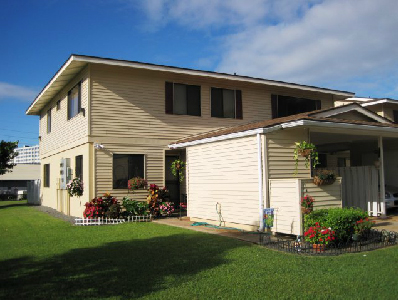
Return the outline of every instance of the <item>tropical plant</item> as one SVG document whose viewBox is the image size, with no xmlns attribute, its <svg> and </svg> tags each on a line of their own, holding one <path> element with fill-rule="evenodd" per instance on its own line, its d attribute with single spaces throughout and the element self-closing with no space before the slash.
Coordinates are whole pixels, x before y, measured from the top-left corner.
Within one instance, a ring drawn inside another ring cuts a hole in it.
<svg viewBox="0 0 398 300">
<path fill-rule="evenodd" d="M 178 178 L 181 183 L 184 179 L 184 175 L 186 164 L 185 162 L 179 159 L 177 159 L 172 162 L 171 167 L 172 174 L 176 177 L 178 177 Z"/>
<path fill-rule="evenodd" d="M 115 197 L 108 193 L 105 193 L 102 197 L 98 197 L 93 199 L 85 204 L 85 210 L 83 213 L 83 217 L 88 218 L 96 218 L 100 217 L 117 218 L 120 216 L 120 205 Z"/>
<path fill-rule="evenodd" d="M 127 216 L 138 216 L 147 215 L 148 213 L 148 203 L 143 201 L 139 201 L 133 200 L 128 197 L 124 197 L 122 201 L 122 205 L 124 208 Z"/>
<path fill-rule="evenodd" d="M 171 216 L 174 211 L 174 204 L 171 202 L 162 202 L 159 206 L 159 213 L 162 215 Z"/>
<path fill-rule="evenodd" d="M 298 172 L 299 156 L 301 156 L 305 158 L 305 166 L 308 170 L 311 164 L 311 161 L 314 168 L 319 164 L 319 160 L 318 153 L 316 150 L 316 146 L 314 144 L 306 142 L 307 141 L 302 141 L 300 142 L 296 142 L 295 145 L 294 154 L 295 166 L 295 170 L 294 174 L 297 175 Z"/>
<path fill-rule="evenodd" d="M 77 178 L 72 179 L 66 186 L 68 192 L 70 196 L 72 196 L 81 197 L 83 194 L 83 189 L 84 191 L 83 184 L 83 183 L 79 177 L 75 177 Z"/>
<path fill-rule="evenodd" d="M 13 159 L 19 154 L 13 150 L 18 147 L 18 141 L 14 142 L 9 142 L 2 140 L 0 143 L 0 175 L 2 175 L 8 172 L 10 172 L 15 165 L 13 162 Z"/>
<path fill-rule="evenodd" d="M 169 192 L 165 186 L 161 189 L 155 184 L 150 184 L 148 191 L 147 201 L 149 206 L 149 210 L 152 215 L 156 217 L 160 215 L 160 209 L 159 207 L 162 202 L 168 202 L 169 196 Z"/>
</svg>

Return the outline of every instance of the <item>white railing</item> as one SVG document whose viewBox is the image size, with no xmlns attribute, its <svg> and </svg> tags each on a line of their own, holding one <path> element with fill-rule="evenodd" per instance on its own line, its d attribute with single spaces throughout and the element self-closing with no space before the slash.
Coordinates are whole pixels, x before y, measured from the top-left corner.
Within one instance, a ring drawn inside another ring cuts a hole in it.
<svg viewBox="0 0 398 300">
<path fill-rule="evenodd" d="M 95 218 L 91 219 L 87 218 L 76 218 L 75 221 L 75 225 L 78 226 L 88 226 L 111 225 L 115 225 L 124 223 L 129 222 L 151 222 L 152 220 L 152 215 L 147 215 L 145 216 L 130 216 L 126 218 L 128 219 L 120 219 L 102 218 Z"/>
</svg>

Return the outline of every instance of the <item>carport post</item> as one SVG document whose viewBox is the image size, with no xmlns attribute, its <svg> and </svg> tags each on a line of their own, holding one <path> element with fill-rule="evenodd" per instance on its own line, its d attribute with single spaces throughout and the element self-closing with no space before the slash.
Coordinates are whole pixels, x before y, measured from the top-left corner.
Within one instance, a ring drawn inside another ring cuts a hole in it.
<svg viewBox="0 0 398 300">
<path fill-rule="evenodd" d="M 379 136 L 378 142 L 379 152 L 380 167 L 379 168 L 380 188 L 380 208 L 381 216 L 385 216 L 386 214 L 385 201 L 385 185 L 384 166 L 384 158 L 383 141 L 383 137 Z"/>
</svg>

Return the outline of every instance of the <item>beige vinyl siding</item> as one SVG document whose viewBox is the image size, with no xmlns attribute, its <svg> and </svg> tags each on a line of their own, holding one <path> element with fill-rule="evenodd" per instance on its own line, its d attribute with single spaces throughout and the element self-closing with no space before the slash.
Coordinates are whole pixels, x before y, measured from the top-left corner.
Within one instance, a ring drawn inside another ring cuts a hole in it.
<svg viewBox="0 0 398 300">
<path fill-rule="evenodd" d="M 355 120 L 371 122 L 376 122 L 375 120 L 357 111 L 351 111 L 347 112 L 331 116 L 331 118 L 346 120 Z"/>
<path fill-rule="evenodd" d="M 342 178 L 340 177 L 336 179 L 334 184 L 330 185 L 326 185 L 318 186 L 313 183 L 313 179 L 302 179 L 301 184 L 302 196 L 309 195 L 315 199 L 314 204 L 314 209 L 330 208 L 337 207 L 342 207 Z"/>
<path fill-rule="evenodd" d="M 243 224 L 254 226 L 258 226 L 259 222 L 258 203 L 258 173 L 257 150 L 257 141 L 255 136 L 235 139 L 193 146 L 187 149 L 188 183 L 188 216 L 192 218 L 217 221 L 219 217 L 216 210 L 216 204 L 220 202 L 221 206 L 222 217 L 226 223 Z"/>
<path fill-rule="evenodd" d="M 87 116 L 88 112 L 88 97 L 89 75 L 88 69 L 86 68 L 77 76 L 66 85 L 45 107 L 41 112 L 39 126 L 39 135 L 41 136 L 40 147 L 40 154 L 42 157 L 50 152 L 53 152 L 78 140 L 88 136 L 88 120 Z M 80 81 L 82 81 L 81 90 L 81 107 L 86 109 L 86 116 L 80 113 L 69 120 L 67 119 L 68 101 L 68 91 Z M 51 132 L 47 134 L 47 120 L 46 113 L 50 108 L 52 109 L 51 114 L 52 119 L 51 126 Z M 58 99 L 61 100 L 59 110 L 56 109 Z"/>
<path fill-rule="evenodd" d="M 306 195 L 311 195 L 314 199 L 314 209 L 338 207 L 342 207 L 341 187 L 341 178 L 337 178 L 335 183 L 331 185 L 316 186 L 313 182 L 313 178 L 307 179 L 298 179 L 293 178 L 289 179 L 273 179 L 269 180 L 269 189 L 270 207 L 274 208 L 274 226 L 271 231 L 274 232 L 298 235 L 302 234 L 301 198 Z"/>
<path fill-rule="evenodd" d="M 309 141 L 309 137 L 308 130 L 303 128 L 304 129 L 293 129 L 279 130 L 275 132 L 269 133 L 266 135 L 268 143 L 268 167 L 269 179 L 286 178 L 292 178 L 296 177 L 301 178 L 306 178 L 311 177 L 311 170 L 306 168 L 303 157 L 299 157 L 298 175 L 294 175 L 295 167 L 294 152 L 295 146 L 295 142 L 304 141 L 302 140 Z"/>
<path fill-rule="evenodd" d="M 162 187 L 164 186 L 164 152 L 165 148 L 150 146 L 152 145 L 136 145 L 117 143 L 106 143 L 103 150 L 99 150 L 95 151 L 95 156 L 96 165 L 95 163 L 96 181 L 96 195 L 102 195 L 103 193 L 110 192 L 120 200 L 125 196 L 131 197 L 137 200 L 146 200 L 147 192 L 146 190 L 141 190 L 137 191 L 133 194 L 129 193 L 127 189 L 113 189 L 113 154 L 145 154 L 145 177 L 149 183 L 158 185 Z"/>
<path fill-rule="evenodd" d="M 214 79 L 162 72 L 129 69 L 125 68 L 93 65 L 90 70 L 92 81 L 91 132 L 93 136 L 113 136 L 154 138 L 164 140 L 165 145 L 178 139 L 194 134 L 201 133 L 223 127 L 235 126 L 257 120 L 271 119 L 271 93 L 277 93 L 317 99 L 322 99 L 322 107 L 333 107 L 332 96 L 318 93 L 312 93 L 286 89 L 269 89 L 265 86 Z M 201 86 L 201 116 L 171 115 L 165 113 L 165 81 Z M 210 95 L 211 87 L 217 87 L 231 89 L 238 89 L 242 91 L 243 115 L 243 120 L 211 117 L 211 99 Z"/>
<path fill-rule="evenodd" d="M 290 178 L 292 179 L 273 179 L 269 180 L 269 189 L 270 207 L 274 209 L 274 225 L 271 232 L 276 232 L 288 234 L 301 235 L 301 221 L 300 198 L 300 183 L 298 179 Z"/>
</svg>

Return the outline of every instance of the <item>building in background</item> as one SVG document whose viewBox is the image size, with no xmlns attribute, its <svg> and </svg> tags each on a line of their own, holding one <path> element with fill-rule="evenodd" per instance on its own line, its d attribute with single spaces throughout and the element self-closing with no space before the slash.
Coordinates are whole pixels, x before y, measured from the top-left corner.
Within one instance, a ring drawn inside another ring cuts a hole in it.
<svg viewBox="0 0 398 300">
<path fill-rule="evenodd" d="M 17 164 L 40 164 L 39 149 L 39 145 L 31 146 L 25 145 L 22 147 L 16 148 L 14 152 L 18 152 L 18 156 L 14 158 L 14 163 Z"/>
</svg>

